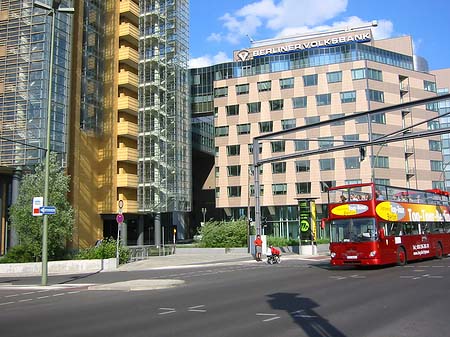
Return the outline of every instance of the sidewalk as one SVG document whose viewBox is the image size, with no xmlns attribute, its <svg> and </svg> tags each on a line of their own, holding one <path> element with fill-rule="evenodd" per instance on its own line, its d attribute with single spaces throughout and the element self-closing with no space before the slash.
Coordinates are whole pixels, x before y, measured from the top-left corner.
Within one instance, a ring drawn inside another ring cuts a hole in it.
<svg viewBox="0 0 450 337">
<path fill-rule="evenodd" d="M 178 249 L 174 255 L 160 256 L 151 257 L 147 259 L 130 263 L 121 266 L 116 270 L 121 271 L 132 271 L 158 269 L 168 269 L 186 267 L 210 266 L 212 264 L 223 264 L 221 265 L 240 263 L 258 263 L 250 253 L 238 251 L 228 253 L 222 252 L 223 253 L 207 251 L 198 253 L 182 249 Z M 310 260 L 314 261 L 327 260 L 329 259 L 328 252 L 328 245 L 319 245 L 317 255 L 301 255 L 293 253 L 282 253 L 281 260 Z M 265 261 L 265 256 L 263 256 L 263 261 Z"/>
</svg>

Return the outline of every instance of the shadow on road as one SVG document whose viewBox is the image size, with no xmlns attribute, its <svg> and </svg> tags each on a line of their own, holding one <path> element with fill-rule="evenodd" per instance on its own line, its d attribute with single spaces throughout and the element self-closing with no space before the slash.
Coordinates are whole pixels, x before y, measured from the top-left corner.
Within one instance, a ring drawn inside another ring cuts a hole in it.
<svg viewBox="0 0 450 337">
<path fill-rule="evenodd" d="M 273 309 L 287 311 L 295 323 L 301 327 L 307 336 L 312 337 L 346 337 L 342 332 L 332 325 L 324 318 L 319 315 L 314 309 L 320 306 L 310 298 L 302 297 L 298 294 L 292 293 L 276 293 L 268 295 L 269 299 L 268 302 Z"/>
<path fill-rule="evenodd" d="M 69 277 L 69 279 L 58 283 L 59 284 L 66 284 L 82 279 L 95 275 L 100 273 L 100 271 L 98 271 L 96 272 L 87 274 L 72 276 Z"/>
</svg>

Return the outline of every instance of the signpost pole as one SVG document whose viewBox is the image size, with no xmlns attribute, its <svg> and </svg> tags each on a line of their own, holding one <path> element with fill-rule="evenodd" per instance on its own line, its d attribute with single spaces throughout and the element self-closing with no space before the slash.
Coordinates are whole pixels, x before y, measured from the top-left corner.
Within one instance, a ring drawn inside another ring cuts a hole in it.
<svg viewBox="0 0 450 337">
<path fill-rule="evenodd" d="M 119 245 L 120 243 L 120 232 L 122 224 L 124 220 L 123 213 L 122 215 L 123 209 L 123 200 L 119 200 L 118 204 L 119 212 L 116 217 L 117 225 L 118 226 L 117 231 L 116 250 L 116 267 L 118 267 L 120 263 Z"/>
</svg>

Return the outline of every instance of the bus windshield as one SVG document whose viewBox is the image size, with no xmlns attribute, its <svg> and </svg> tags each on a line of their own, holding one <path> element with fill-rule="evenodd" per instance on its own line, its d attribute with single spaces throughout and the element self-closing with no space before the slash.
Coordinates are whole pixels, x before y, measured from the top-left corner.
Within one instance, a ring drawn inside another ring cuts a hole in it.
<svg viewBox="0 0 450 337">
<path fill-rule="evenodd" d="M 377 232 L 374 218 L 354 218 L 350 219 L 333 220 L 331 223 L 331 242 L 362 242 L 373 241 L 377 240 Z"/>
</svg>

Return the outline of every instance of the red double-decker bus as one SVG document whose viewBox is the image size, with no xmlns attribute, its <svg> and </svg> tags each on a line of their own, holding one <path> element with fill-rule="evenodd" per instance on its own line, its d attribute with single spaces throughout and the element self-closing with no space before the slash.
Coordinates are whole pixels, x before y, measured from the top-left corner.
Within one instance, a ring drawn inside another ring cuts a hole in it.
<svg viewBox="0 0 450 337">
<path fill-rule="evenodd" d="M 449 193 L 441 190 L 430 190 L 424 191 L 367 183 L 349 185 L 330 188 L 328 192 L 328 220 L 330 227 L 330 249 L 332 265 L 378 265 L 393 264 L 404 265 L 409 261 L 433 257 L 441 258 L 450 254 L 450 218 Z"/>
</svg>

